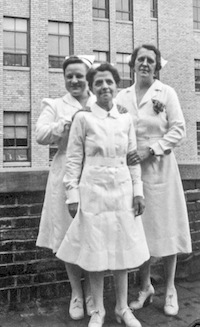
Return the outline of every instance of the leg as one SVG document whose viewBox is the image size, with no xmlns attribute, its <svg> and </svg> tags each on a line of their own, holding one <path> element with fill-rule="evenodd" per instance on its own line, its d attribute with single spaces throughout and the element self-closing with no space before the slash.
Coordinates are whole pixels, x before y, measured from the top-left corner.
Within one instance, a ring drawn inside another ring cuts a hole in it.
<svg viewBox="0 0 200 327">
<path fill-rule="evenodd" d="M 90 283 L 89 272 L 85 271 L 84 272 L 84 292 L 85 300 L 87 315 L 91 316 L 92 312 L 94 311 L 94 307 L 93 298 L 91 294 L 91 288 Z"/>
<path fill-rule="evenodd" d="M 138 299 L 136 301 L 132 301 L 129 306 L 130 306 L 131 309 L 135 310 L 139 309 L 153 301 L 153 296 L 155 292 L 155 291 L 151 283 L 150 272 L 150 260 L 147 260 L 140 268 L 140 275 L 141 285 L 141 289 L 139 293 Z"/>
<path fill-rule="evenodd" d="M 114 273 L 115 281 L 116 302 L 115 312 L 116 318 L 116 319 L 120 324 L 123 320 L 127 327 L 141 327 L 140 323 L 135 317 L 128 306 L 127 300 L 128 294 L 128 281 L 127 270 L 117 270 L 112 273 Z"/>
<path fill-rule="evenodd" d="M 65 265 L 70 283 L 71 285 L 72 293 L 69 310 L 69 313 L 72 319 L 77 320 L 81 319 L 84 317 L 83 300 L 83 294 L 81 282 L 82 269 L 79 266 L 67 263 L 65 263 Z"/>
<path fill-rule="evenodd" d="M 173 316 L 178 314 L 178 310 L 179 310 L 177 294 L 174 282 L 175 281 L 175 277 L 177 258 L 177 254 L 165 257 L 164 258 L 164 266 L 166 278 L 166 295 L 164 309 L 165 314 Z"/>
<path fill-rule="evenodd" d="M 91 294 L 93 299 L 94 305 L 94 310 L 92 313 L 91 318 L 89 322 L 88 327 L 102 327 L 104 322 L 105 314 L 105 310 L 103 300 L 104 280 L 104 272 L 90 272 L 89 275 L 90 280 Z"/>
<path fill-rule="evenodd" d="M 175 288 L 175 284 L 174 284 L 176 268 L 177 260 L 177 254 L 169 256 L 163 258 L 164 262 L 164 266 L 166 279 L 166 290 L 174 289 Z"/>
</svg>

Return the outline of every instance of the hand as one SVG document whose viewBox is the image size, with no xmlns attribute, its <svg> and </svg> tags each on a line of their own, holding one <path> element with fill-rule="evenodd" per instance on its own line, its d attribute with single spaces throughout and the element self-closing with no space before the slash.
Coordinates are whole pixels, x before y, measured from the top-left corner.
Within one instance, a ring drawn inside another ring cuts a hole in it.
<svg viewBox="0 0 200 327">
<path fill-rule="evenodd" d="M 133 200 L 133 205 L 135 217 L 136 216 L 142 215 L 143 211 L 144 213 L 145 206 L 145 202 L 143 197 L 141 196 L 135 196 Z"/>
<path fill-rule="evenodd" d="M 136 150 L 134 151 L 132 151 L 127 154 L 127 165 L 129 166 L 133 166 L 140 163 L 141 160 L 139 155 L 138 154 Z"/>
<path fill-rule="evenodd" d="M 68 209 L 70 214 L 72 218 L 74 218 L 77 212 L 78 208 L 78 203 L 71 203 L 69 204 L 68 205 Z"/>
</svg>

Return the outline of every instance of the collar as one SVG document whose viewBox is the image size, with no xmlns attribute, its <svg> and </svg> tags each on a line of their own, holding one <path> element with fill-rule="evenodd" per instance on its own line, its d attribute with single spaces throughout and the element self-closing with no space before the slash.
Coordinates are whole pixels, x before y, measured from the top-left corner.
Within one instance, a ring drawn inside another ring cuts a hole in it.
<svg viewBox="0 0 200 327">
<path fill-rule="evenodd" d="M 82 107 L 79 101 L 75 98 L 68 92 L 65 96 L 62 97 L 63 101 L 72 106 L 78 109 L 82 109 Z M 96 97 L 92 92 L 88 90 L 89 94 L 89 96 L 86 106 L 90 106 L 95 102 L 96 98 Z"/>
<path fill-rule="evenodd" d="M 116 118 L 120 117 L 118 116 L 120 115 L 115 102 L 113 102 L 113 106 L 111 110 L 109 111 L 107 111 L 103 109 L 99 106 L 98 106 L 96 102 L 91 106 L 91 111 L 92 111 L 94 115 L 101 119 L 104 119 L 108 117 L 108 116 L 116 119 Z"/>
</svg>

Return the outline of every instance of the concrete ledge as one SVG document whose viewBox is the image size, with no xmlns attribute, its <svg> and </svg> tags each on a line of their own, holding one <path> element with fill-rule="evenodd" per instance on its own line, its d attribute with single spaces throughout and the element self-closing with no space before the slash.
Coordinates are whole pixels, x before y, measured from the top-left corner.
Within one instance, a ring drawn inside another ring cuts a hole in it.
<svg viewBox="0 0 200 327">
<path fill-rule="evenodd" d="M 200 162 L 199 164 L 195 163 L 196 164 L 179 164 L 179 168 L 182 180 L 187 180 L 196 179 L 196 180 L 200 179 Z"/>
</svg>

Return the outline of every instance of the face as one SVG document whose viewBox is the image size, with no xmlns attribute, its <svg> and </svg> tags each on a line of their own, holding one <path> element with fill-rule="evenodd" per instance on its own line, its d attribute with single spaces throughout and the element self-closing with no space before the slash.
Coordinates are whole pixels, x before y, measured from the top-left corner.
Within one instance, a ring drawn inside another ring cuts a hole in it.
<svg viewBox="0 0 200 327">
<path fill-rule="evenodd" d="M 146 49 L 147 48 L 141 48 L 138 52 L 135 62 L 135 64 L 134 68 L 136 73 L 138 77 L 145 78 L 149 78 L 153 80 L 156 67 L 156 55 L 154 51 Z"/>
<path fill-rule="evenodd" d="M 117 89 L 117 86 L 112 74 L 110 71 L 105 71 L 103 72 L 97 72 L 95 76 L 94 77 L 92 88 L 93 88 L 93 93 L 96 95 L 97 99 L 97 104 L 101 107 L 105 109 L 111 109 L 112 105 L 112 101 Z"/>
<path fill-rule="evenodd" d="M 81 97 L 86 90 L 87 86 L 86 76 L 87 70 L 85 64 L 79 63 L 74 63 L 76 64 L 71 64 L 66 67 L 64 76 L 65 82 L 65 86 L 67 90 L 73 97 L 77 98 Z"/>
</svg>

